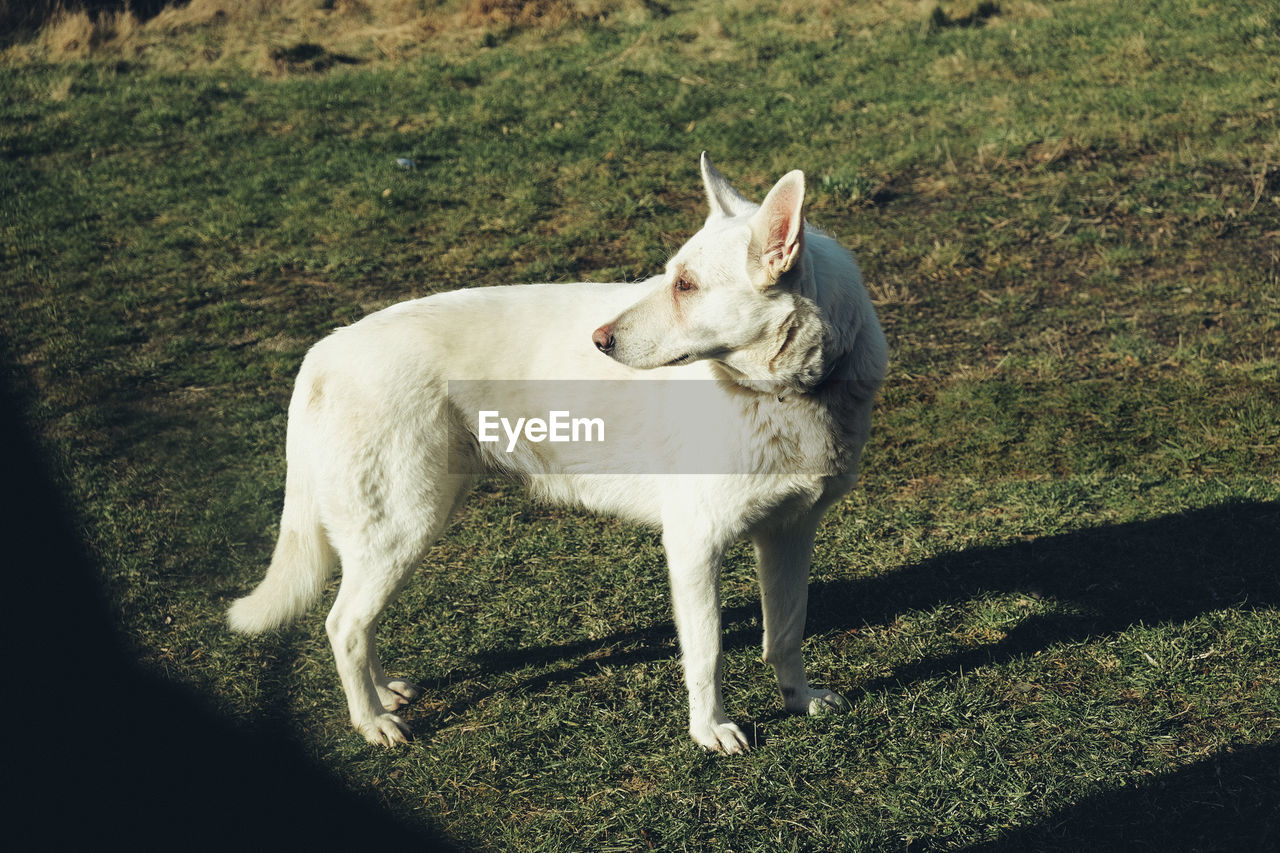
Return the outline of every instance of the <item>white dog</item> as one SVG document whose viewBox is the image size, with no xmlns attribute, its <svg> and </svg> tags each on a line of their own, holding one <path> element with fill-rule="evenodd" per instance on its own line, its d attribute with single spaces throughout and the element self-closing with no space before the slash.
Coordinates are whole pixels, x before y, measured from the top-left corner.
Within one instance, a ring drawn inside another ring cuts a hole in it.
<svg viewBox="0 0 1280 853">
<path fill-rule="evenodd" d="M 885 376 L 887 346 L 855 261 L 829 237 L 803 223 L 804 177 L 798 170 L 782 177 L 759 206 L 738 195 L 704 154 L 700 163 L 711 215 L 657 277 L 631 284 L 575 283 L 480 288 L 440 294 L 391 306 L 329 336 L 310 351 L 302 364 L 289 409 L 286 487 L 279 537 L 265 581 L 228 611 L 232 629 L 255 634 L 282 626 L 313 604 L 340 561 L 343 577 L 326 625 L 353 722 L 370 742 L 389 746 L 406 740 L 410 729 L 394 711 L 420 694 L 418 686 L 387 677 L 376 654 L 374 632 L 384 609 L 409 578 L 479 476 L 487 472 L 515 474 L 542 498 L 612 513 L 661 527 L 690 705 L 690 733 L 709 750 L 740 753 L 749 741 L 723 710 L 719 572 L 724 551 L 746 536 L 755 545 L 764 619 L 763 657 L 774 669 L 787 710 L 813 714 L 849 708 L 839 694 L 808 685 L 802 654 L 808 574 L 816 528 L 824 511 L 853 485 L 876 391 Z"/>
</svg>

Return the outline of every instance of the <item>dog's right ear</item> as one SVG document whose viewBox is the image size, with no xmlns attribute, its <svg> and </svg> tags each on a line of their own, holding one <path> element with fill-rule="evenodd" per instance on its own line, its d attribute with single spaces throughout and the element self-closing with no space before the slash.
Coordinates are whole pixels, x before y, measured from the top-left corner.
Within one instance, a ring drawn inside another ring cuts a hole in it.
<svg viewBox="0 0 1280 853">
<path fill-rule="evenodd" d="M 804 176 L 800 170 L 794 170 L 781 178 L 766 197 L 759 210 L 751 219 L 752 241 L 748 256 L 756 259 L 762 277 L 757 286 L 763 287 L 774 284 L 782 274 L 790 270 L 801 255 L 804 243 L 804 219 L 802 210 L 805 194 Z"/>
<path fill-rule="evenodd" d="M 711 217 L 721 216 L 730 217 L 751 214 L 758 206 L 743 197 L 733 188 L 725 177 L 715 168 L 705 150 L 701 155 L 700 162 L 701 173 L 709 203 Z"/>
</svg>

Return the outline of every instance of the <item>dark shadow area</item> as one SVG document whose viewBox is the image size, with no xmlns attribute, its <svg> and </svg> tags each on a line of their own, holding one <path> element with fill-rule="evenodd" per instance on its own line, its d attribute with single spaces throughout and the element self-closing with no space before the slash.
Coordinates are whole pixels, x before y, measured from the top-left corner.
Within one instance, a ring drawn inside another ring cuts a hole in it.
<svg viewBox="0 0 1280 853">
<path fill-rule="evenodd" d="M 1111 790 L 1086 798 L 1034 827 L 1011 830 L 997 841 L 968 848 L 968 853 L 1023 853 L 1028 850 L 1055 853 L 1126 851 L 1133 853 L 1258 853 L 1280 849 L 1280 744 L 1275 743 L 1219 754 L 1176 772 L 1131 788 Z"/>
<path fill-rule="evenodd" d="M 1028 617 L 1009 631 L 1003 642 L 941 658 L 922 660 L 894 674 L 888 682 L 909 682 L 983 664 L 999 663 L 1061 643 L 1121 632 L 1134 625 L 1187 621 L 1209 611 L 1224 609 L 1280 606 L 1280 502 L 1239 501 L 1144 521 L 1095 528 L 1029 541 L 944 554 L 875 578 L 814 584 L 810 590 L 809 634 L 891 622 L 902 612 L 932 609 L 948 602 L 965 602 L 981 595 L 1019 593 L 1034 598 L 1052 598 L 1072 612 Z M 865 691 L 886 685 L 866 683 Z"/>
<path fill-rule="evenodd" d="M 933 31 L 943 30 L 951 28 L 974 28 L 986 26 L 990 19 L 999 15 L 1001 11 L 998 2 L 980 2 L 967 13 L 954 16 L 950 14 L 939 4 L 934 7 L 927 22 L 928 30 Z"/>
<path fill-rule="evenodd" d="M 7 369 L 0 378 L 0 420 L 3 539 L 7 551 L 4 620 L 10 736 L 5 766 L 12 793 L 6 803 L 6 842 L 15 849 L 93 849 L 105 842 L 128 849 L 263 849 L 348 848 L 447 849 L 450 845 L 436 832 L 399 823 L 377 805 L 353 795 L 281 738 L 242 731 L 214 714 L 188 692 L 138 671 L 122 652 L 123 644 L 110 622 L 97 577 L 34 443 L 19 419 L 20 406 Z"/>
<path fill-rule="evenodd" d="M 325 71 L 337 65 L 353 65 L 362 63 L 360 59 L 344 54 L 334 53 L 315 43 L 303 42 L 285 48 L 274 49 L 269 53 L 272 60 L 293 70 L 319 72 Z"/>
</svg>

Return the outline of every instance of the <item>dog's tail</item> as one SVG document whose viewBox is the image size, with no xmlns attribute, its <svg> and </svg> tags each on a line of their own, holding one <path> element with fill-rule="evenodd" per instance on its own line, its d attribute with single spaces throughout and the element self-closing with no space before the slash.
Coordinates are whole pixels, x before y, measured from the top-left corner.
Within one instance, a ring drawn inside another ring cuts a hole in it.
<svg viewBox="0 0 1280 853">
<path fill-rule="evenodd" d="M 260 634 L 283 626 L 306 612 L 317 600 L 336 567 L 337 558 L 320 521 L 315 498 L 305 473 L 295 464 L 290 464 L 286 477 L 285 498 L 279 537 L 265 579 L 252 593 L 234 602 L 228 610 L 228 621 L 233 631 L 248 634 Z"/>
</svg>

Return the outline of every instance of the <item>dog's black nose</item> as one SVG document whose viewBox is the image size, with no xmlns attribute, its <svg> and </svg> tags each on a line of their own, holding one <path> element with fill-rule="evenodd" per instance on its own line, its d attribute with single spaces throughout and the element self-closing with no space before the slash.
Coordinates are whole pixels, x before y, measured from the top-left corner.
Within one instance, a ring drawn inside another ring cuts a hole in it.
<svg viewBox="0 0 1280 853">
<path fill-rule="evenodd" d="M 598 349 L 603 353 L 609 354 L 613 349 L 615 342 L 611 325 L 604 325 L 597 329 L 593 334 L 592 339 Z"/>
</svg>

